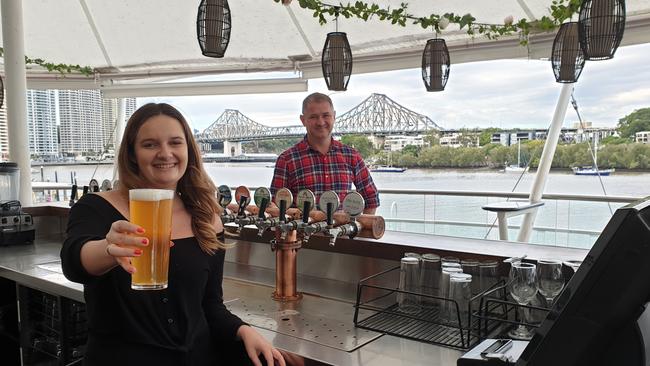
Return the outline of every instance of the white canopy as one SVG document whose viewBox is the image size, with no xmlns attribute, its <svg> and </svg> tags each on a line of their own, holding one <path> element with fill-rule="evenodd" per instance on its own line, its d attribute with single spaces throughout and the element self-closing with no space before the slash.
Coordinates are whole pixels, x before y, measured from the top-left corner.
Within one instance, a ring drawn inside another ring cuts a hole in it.
<svg viewBox="0 0 650 366">
<path fill-rule="evenodd" d="M 326 34 L 335 30 L 335 21 L 321 26 L 310 10 L 301 9 L 295 0 L 287 7 L 270 0 L 233 0 L 229 2 L 232 14 L 232 35 L 225 57 L 221 59 L 203 57 L 197 43 L 196 22 L 199 0 L 38 0 L 23 1 L 25 49 L 26 56 L 41 58 L 49 62 L 89 66 L 98 71 L 95 78 L 68 75 L 63 81 L 58 73 L 49 73 L 28 64 L 28 88 L 93 88 L 126 82 L 153 82 L 197 75 L 267 71 L 295 71 L 297 78 L 321 78 L 320 57 Z M 346 32 L 353 52 L 353 74 L 418 67 L 426 40 L 434 37 L 433 31 L 410 24 L 402 28 L 373 18 L 368 21 L 340 18 L 337 29 Z M 395 8 L 402 2 L 408 2 L 408 12 L 416 16 L 453 12 L 459 14 L 471 13 L 480 22 L 501 24 L 506 16 L 512 15 L 516 21 L 521 18 L 538 19 L 548 14 L 552 0 L 409 0 L 376 0 L 368 2 Z M 481 36 L 471 37 L 451 24 L 440 36 L 446 39 L 453 63 L 506 58 L 549 58 L 554 33 L 532 35 L 529 47 L 520 46 L 518 36 L 504 37 L 494 42 Z M 623 45 L 650 42 L 650 0 L 627 0 L 626 5 L 628 15 Z M 161 95 L 150 90 L 136 89 L 140 96 Z M 230 87 L 228 93 L 238 93 Z M 280 83 L 288 83 L 285 77 Z"/>
</svg>

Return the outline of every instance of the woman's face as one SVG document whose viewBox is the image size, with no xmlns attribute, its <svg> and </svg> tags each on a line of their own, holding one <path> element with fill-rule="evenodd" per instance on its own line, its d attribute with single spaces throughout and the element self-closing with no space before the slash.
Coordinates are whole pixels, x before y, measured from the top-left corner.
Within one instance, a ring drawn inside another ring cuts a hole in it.
<svg viewBox="0 0 650 366">
<path fill-rule="evenodd" d="M 164 115 L 157 115 L 146 120 L 139 130 L 135 142 L 135 154 L 141 177 L 149 183 L 149 188 L 170 189 L 176 189 L 177 183 L 186 171 L 188 159 L 188 146 L 181 123 L 174 118 Z"/>
</svg>

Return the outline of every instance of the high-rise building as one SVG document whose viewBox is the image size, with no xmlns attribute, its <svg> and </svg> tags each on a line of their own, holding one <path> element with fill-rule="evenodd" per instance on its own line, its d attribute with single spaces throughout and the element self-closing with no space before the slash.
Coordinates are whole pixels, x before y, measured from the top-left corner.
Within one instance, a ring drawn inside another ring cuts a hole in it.
<svg viewBox="0 0 650 366">
<path fill-rule="evenodd" d="M 6 108 L 4 104 L 0 109 L 0 160 L 6 161 L 8 157 L 8 128 L 6 112 Z"/>
<path fill-rule="evenodd" d="M 56 90 L 36 90 L 28 89 L 26 95 L 28 130 L 28 138 L 30 153 L 34 156 L 46 159 L 53 159 L 57 157 L 59 153 L 59 148 L 57 140 L 56 115 Z"/>
<path fill-rule="evenodd" d="M 102 127 L 104 135 L 103 144 L 111 149 L 114 149 L 115 122 L 117 118 L 118 104 L 118 99 L 102 99 Z M 135 110 L 136 106 L 136 98 L 125 98 L 125 121 L 128 120 Z"/>
<path fill-rule="evenodd" d="M 60 129 L 60 150 L 63 155 L 78 155 L 83 153 L 90 154 L 100 154 L 106 150 L 103 126 L 102 125 L 102 103 L 101 92 L 97 90 L 58 90 Z"/>
</svg>

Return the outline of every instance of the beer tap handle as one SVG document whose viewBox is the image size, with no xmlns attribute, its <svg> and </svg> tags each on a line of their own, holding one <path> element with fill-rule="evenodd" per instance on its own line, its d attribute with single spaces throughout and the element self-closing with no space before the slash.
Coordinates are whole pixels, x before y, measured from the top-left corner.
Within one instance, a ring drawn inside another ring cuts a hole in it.
<svg viewBox="0 0 650 366">
<path fill-rule="evenodd" d="M 249 197 L 241 195 L 240 198 L 238 210 L 238 216 L 242 217 L 245 216 L 245 208 Z"/>
<path fill-rule="evenodd" d="M 75 184 L 73 184 L 71 190 L 71 194 L 69 204 L 72 207 L 77 199 L 77 185 Z"/>
<path fill-rule="evenodd" d="M 307 201 L 305 201 L 303 205 L 302 220 L 304 225 L 309 223 L 309 214 L 311 207 L 311 202 Z"/>
<path fill-rule="evenodd" d="M 328 202 L 326 206 L 327 220 L 326 218 L 327 225 L 328 227 L 332 227 L 333 223 L 333 204 L 332 202 Z"/>
<path fill-rule="evenodd" d="M 259 213 L 258 218 L 261 220 L 265 219 L 265 211 L 267 207 L 269 202 L 267 198 L 262 198 L 261 201 L 259 209 Z"/>
<path fill-rule="evenodd" d="M 286 221 L 286 217 L 287 201 L 285 200 L 280 200 L 279 205 L 279 217 L 280 223 L 285 223 Z"/>
</svg>

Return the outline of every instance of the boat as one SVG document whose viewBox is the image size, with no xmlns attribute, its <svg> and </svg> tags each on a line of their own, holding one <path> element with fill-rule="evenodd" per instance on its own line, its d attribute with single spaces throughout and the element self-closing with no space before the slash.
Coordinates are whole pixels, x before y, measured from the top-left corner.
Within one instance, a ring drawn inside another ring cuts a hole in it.
<svg viewBox="0 0 650 366">
<path fill-rule="evenodd" d="M 594 133 L 594 165 L 592 166 L 573 167 L 572 169 L 575 175 L 590 176 L 608 176 L 616 170 L 613 168 L 599 169 L 597 165 L 597 155 L 598 139 L 598 135 Z"/>
<path fill-rule="evenodd" d="M 614 168 L 608 169 L 599 169 L 596 167 L 586 166 L 588 167 L 573 167 L 572 169 L 575 175 L 598 176 L 598 175 L 603 176 L 608 176 L 616 170 Z"/>
<path fill-rule="evenodd" d="M 521 163 L 521 144 L 519 139 L 517 140 L 518 144 L 517 164 L 506 165 L 504 171 L 507 173 L 519 173 L 526 172 L 529 170 L 529 166 L 522 166 Z"/>
<path fill-rule="evenodd" d="M 380 165 L 378 166 L 372 166 L 370 169 L 371 172 L 384 172 L 399 173 L 403 172 L 407 170 L 407 168 L 390 166 Z"/>
</svg>

